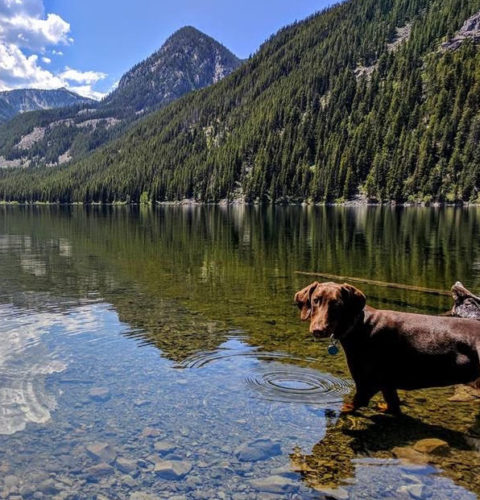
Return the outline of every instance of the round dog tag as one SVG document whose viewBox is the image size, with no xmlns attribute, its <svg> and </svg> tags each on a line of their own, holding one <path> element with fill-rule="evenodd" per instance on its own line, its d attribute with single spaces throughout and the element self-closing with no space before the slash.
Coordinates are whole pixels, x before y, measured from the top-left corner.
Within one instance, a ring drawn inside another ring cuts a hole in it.
<svg viewBox="0 0 480 500">
<path fill-rule="evenodd" d="M 339 351 L 338 347 L 337 346 L 333 344 L 328 347 L 328 353 L 331 355 L 337 355 Z"/>
</svg>

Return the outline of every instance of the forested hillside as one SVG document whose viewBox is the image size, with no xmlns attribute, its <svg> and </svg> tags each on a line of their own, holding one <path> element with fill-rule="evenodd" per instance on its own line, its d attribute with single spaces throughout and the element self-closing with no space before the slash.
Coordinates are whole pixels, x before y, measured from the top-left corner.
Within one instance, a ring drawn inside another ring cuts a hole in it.
<svg viewBox="0 0 480 500">
<path fill-rule="evenodd" d="M 192 27 L 183 27 L 170 36 L 159 50 L 124 74 L 117 88 L 100 102 L 84 99 L 77 102 L 85 105 L 50 111 L 39 111 L 15 117 L 0 128 L 0 167 L 27 166 L 31 167 L 59 165 L 84 156 L 128 129 L 138 119 L 193 90 L 199 89 L 217 82 L 237 68 L 242 62 L 220 43 Z M 0 93 L 0 122 L 3 115 L 11 116 L 1 103 L 21 105 L 23 93 L 37 92 L 37 100 L 65 94 L 75 95 L 63 89 L 50 91 L 13 91 Z M 25 110 L 46 108 L 55 106 L 32 106 L 33 102 L 23 103 Z"/>
<path fill-rule="evenodd" d="M 91 104 L 95 102 L 91 99 L 83 97 L 62 87 L 61 89 L 46 90 L 38 89 L 18 89 L 0 92 L 0 123 L 6 121 L 18 114 L 31 111 L 56 108 L 84 104 Z"/>
<path fill-rule="evenodd" d="M 192 93 L 142 121 L 124 136 L 87 158 L 65 168 L 29 170 L 1 174 L 0 195 L 4 200 L 73 202 L 158 201 L 191 198 L 207 201 L 237 198 L 268 201 L 339 201 L 361 195 L 377 201 L 448 201 L 461 200 L 479 201 L 480 181 L 480 60 L 477 25 L 464 22 L 480 10 L 480 0 L 350 0 L 283 30 L 263 45 L 256 55 L 226 79 L 205 90 Z"/>
</svg>

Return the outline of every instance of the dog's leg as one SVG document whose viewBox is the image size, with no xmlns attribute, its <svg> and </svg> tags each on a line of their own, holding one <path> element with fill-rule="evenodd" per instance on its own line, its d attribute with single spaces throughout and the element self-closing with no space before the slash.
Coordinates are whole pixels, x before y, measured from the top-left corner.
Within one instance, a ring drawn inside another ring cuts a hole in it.
<svg viewBox="0 0 480 500">
<path fill-rule="evenodd" d="M 357 389 L 353 399 L 352 403 L 345 403 L 342 408 L 341 412 L 345 414 L 354 412 L 361 407 L 368 406 L 370 399 L 376 394 L 377 390 L 370 387 L 359 387 L 357 384 Z"/>
<path fill-rule="evenodd" d="M 398 396 L 397 389 L 390 387 L 388 388 L 383 388 L 382 392 L 385 402 L 385 404 L 380 403 L 378 406 L 379 411 L 392 414 L 397 415 L 401 414 L 400 404 L 400 400 Z"/>
</svg>

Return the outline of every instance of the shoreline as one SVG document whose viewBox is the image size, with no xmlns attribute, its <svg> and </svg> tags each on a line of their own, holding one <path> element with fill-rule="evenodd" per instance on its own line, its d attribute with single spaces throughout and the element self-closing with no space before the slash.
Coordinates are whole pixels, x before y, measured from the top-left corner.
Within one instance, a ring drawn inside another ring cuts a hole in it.
<svg viewBox="0 0 480 500">
<path fill-rule="evenodd" d="M 342 202 L 302 202 L 288 201 L 266 202 L 254 201 L 250 202 L 235 200 L 221 200 L 218 202 L 208 202 L 186 199 L 187 200 L 165 201 L 158 201 L 146 203 L 126 202 L 111 202 L 107 203 L 97 202 L 71 202 L 67 203 L 63 202 L 29 202 L 7 201 L 0 201 L 0 206 L 74 206 L 101 207 L 105 206 L 116 207 L 134 206 L 139 207 L 172 206 L 180 207 L 209 206 L 229 207 L 234 206 L 270 206 L 287 207 L 291 206 L 312 207 L 334 207 L 357 208 L 365 207 L 418 208 L 461 208 L 480 207 L 480 203 L 471 202 L 374 202 L 353 200 Z"/>
</svg>

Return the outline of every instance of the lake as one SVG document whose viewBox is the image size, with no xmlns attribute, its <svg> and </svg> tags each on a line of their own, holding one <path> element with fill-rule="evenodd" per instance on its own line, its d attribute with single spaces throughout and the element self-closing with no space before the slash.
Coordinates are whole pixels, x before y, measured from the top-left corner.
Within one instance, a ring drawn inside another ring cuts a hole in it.
<svg viewBox="0 0 480 500">
<path fill-rule="evenodd" d="M 480 492 L 480 402 L 452 402 L 453 387 L 402 393 L 405 416 L 399 419 L 377 413 L 373 405 L 358 416 L 339 417 L 339 410 L 353 388 L 342 352 L 334 357 L 327 353 L 328 340 L 313 342 L 293 303 L 294 292 L 316 279 L 296 271 L 328 273 L 447 290 L 458 280 L 475 292 L 480 291 L 480 208 L 302 207 L 187 206 L 173 207 L 0 207 L 0 498 L 101 498 L 147 500 L 158 498 L 242 499 L 269 498 L 397 498 L 474 499 Z M 434 314 L 443 313 L 452 307 L 451 297 L 356 283 L 374 307 Z M 450 445 L 449 454 L 405 461 L 415 443 L 422 438 L 440 438 Z"/>
</svg>

